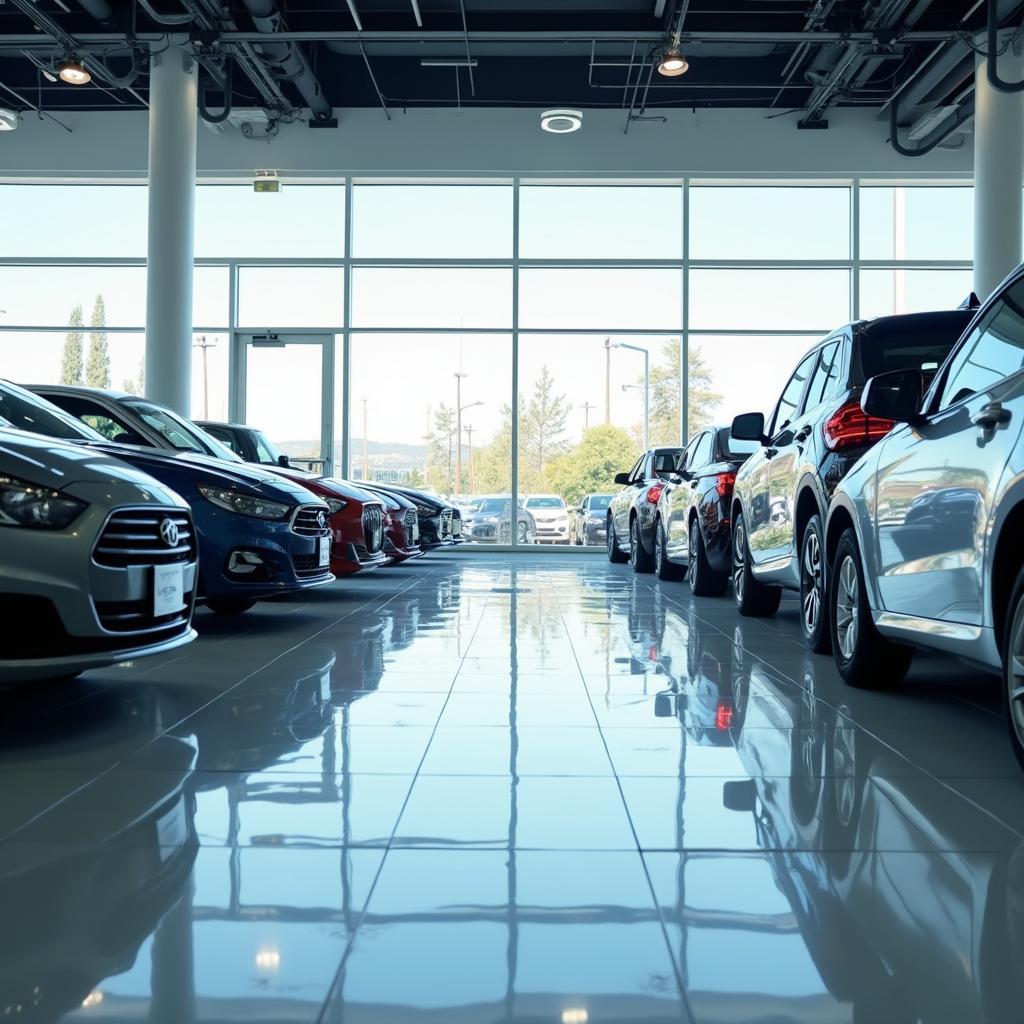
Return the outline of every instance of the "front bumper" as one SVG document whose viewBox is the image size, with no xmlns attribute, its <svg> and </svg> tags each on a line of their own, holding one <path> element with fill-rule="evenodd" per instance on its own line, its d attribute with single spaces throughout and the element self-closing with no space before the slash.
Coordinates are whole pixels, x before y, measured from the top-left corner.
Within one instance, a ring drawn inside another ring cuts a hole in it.
<svg viewBox="0 0 1024 1024">
<path fill-rule="evenodd" d="M 421 514 L 419 518 L 420 544 L 422 548 L 428 549 L 440 546 L 448 546 L 453 543 L 452 526 L 452 513 L 450 509 L 446 509 L 429 516 Z"/>
<path fill-rule="evenodd" d="M 599 520 L 593 521 L 586 521 L 583 527 L 582 534 L 583 540 L 585 545 L 605 545 L 607 542 L 607 521 L 605 517 Z"/>
<path fill-rule="evenodd" d="M 84 500 L 93 499 L 68 530 L 55 531 L 3 528 L 3 592 L 0 596 L 0 619 L 3 623 L 4 641 L 0 646 L 0 681 L 13 682 L 64 675 L 168 650 L 190 642 L 195 636 L 191 624 L 198 575 L 194 531 L 188 510 L 177 507 L 106 507 L 97 499 L 110 496 L 113 484 L 103 486 L 103 493 L 68 488 Z M 157 572 L 180 570 L 181 607 L 157 614 Z M 181 542 L 168 546 L 160 537 L 160 525 L 167 518 L 180 528 Z"/>
<path fill-rule="evenodd" d="M 570 540 L 570 534 L 568 520 L 549 523 L 536 521 L 534 536 L 535 543 L 555 543 L 568 544 Z"/>
<path fill-rule="evenodd" d="M 271 521 L 229 513 L 200 498 L 193 506 L 200 543 L 201 566 L 200 597 L 253 599 L 308 589 L 329 584 L 335 578 L 330 568 L 319 566 L 320 540 L 330 537 L 330 530 L 297 525 L 295 511 L 287 520 Z M 299 506 L 300 510 L 307 509 L 320 511 L 321 506 Z M 252 562 L 250 570 L 240 562 Z"/>
</svg>

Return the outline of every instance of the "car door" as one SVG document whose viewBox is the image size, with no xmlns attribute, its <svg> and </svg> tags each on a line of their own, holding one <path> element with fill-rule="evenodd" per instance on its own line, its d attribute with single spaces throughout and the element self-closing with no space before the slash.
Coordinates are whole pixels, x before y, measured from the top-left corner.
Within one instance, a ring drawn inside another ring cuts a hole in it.
<svg viewBox="0 0 1024 1024">
<path fill-rule="evenodd" d="M 928 393 L 925 421 L 899 428 L 882 441 L 876 466 L 875 509 L 879 595 L 886 611 L 930 619 L 973 625 L 983 625 L 984 593 L 983 563 L 988 526 L 999 481 L 1024 425 L 1024 278 L 1010 286 L 954 351 Z"/>
<path fill-rule="evenodd" d="M 752 561 L 755 565 L 766 566 L 786 551 L 787 533 L 791 534 L 795 483 L 787 488 L 797 456 L 797 435 L 805 426 L 798 423 L 807 382 L 818 359 L 819 352 L 817 348 L 801 360 L 785 387 L 774 410 L 766 435 L 770 439 L 767 445 L 750 458 L 754 464 L 747 479 L 747 498 L 750 509 L 747 531 Z"/>
<path fill-rule="evenodd" d="M 687 466 L 687 481 L 679 488 L 683 493 L 682 499 L 679 503 L 684 519 L 683 541 L 687 545 L 686 552 L 688 556 L 690 511 L 696 506 L 699 510 L 702 496 L 707 489 L 710 471 L 714 462 L 715 434 L 714 430 L 707 430 L 700 435 Z"/>
<path fill-rule="evenodd" d="M 638 483 L 642 483 L 645 473 L 645 465 L 647 461 L 646 453 L 635 464 L 629 475 L 629 483 L 617 494 L 612 503 L 612 512 L 616 536 L 620 544 L 625 544 L 629 536 L 629 514 L 638 489 Z"/>
<path fill-rule="evenodd" d="M 669 484 L 669 492 L 665 500 L 667 504 L 665 529 L 666 537 L 666 550 L 670 558 L 686 557 L 688 552 L 687 518 L 690 505 L 690 482 L 684 478 L 679 484 Z M 682 475 L 687 473 L 705 433 L 700 433 L 693 438 L 678 461 L 677 468 Z"/>
</svg>

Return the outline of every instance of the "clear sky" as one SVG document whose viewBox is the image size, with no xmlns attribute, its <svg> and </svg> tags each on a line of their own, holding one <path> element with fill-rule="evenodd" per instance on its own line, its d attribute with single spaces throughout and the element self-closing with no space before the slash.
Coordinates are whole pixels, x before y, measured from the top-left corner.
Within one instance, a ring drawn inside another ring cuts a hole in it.
<svg viewBox="0 0 1024 1024">
<path fill-rule="evenodd" d="M 485 443 L 499 426 L 501 406 L 510 402 L 513 273 L 507 268 L 480 266 L 425 268 L 378 266 L 352 269 L 351 437 L 362 437 L 363 399 L 372 440 L 418 445 L 438 404 L 456 404 L 456 371 L 462 369 L 462 401 L 465 424 L 474 427 L 474 443 Z M 569 268 L 552 266 L 521 269 L 519 326 L 543 332 L 520 335 L 520 383 L 525 396 L 545 365 L 570 403 L 569 435 L 605 418 L 605 330 L 632 331 L 618 340 L 650 349 L 653 370 L 666 336 L 678 337 L 682 324 L 682 274 L 678 268 Z M 790 369 L 814 336 L 756 337 L 755 330 L 824 332 L 850 319 L 851 278 L 846 270 L 701 268 L 690 271 L 690 343 L 699 347 L 723 398 L 715 418 L 725 423 L 736 412 L 771 406 Z M 125 266 L 0 267 L 0 326 L 50 325 L 52 332 L 3 334 L 2 375 L 25 383 L 57 380 L 67 318 L 78 303 L 88 320 L 97 293 L 105 299 L 108 324 L 135 330 L 109 336 L 113 386 L 138 376 L 145 316 L 145 270 Z M 521 192 L 520 255 L 536 260 L 680 260 L 682 253 L 682 189 L 666 186 L 524 186 Z M 353 255 L 369 259 L 508 260 L 512 254 L 512 189 L 502 185 L 357 185 L 353 191 Z M 849 188 L 692 187 L 690 195 L 690 256 L 704 260 L 847 259 L 851 251 Z M 286 184 L 279 195 L 254 195 L 247 186 L 201 186 L 197 195 L 196 253 L 202 258 L 342 259 L 345 235 L 344 188 Z M 146 248 L 145 189 L 135 186 L 0 186 L 5 225 L 0 237 L 0 257 L 141 258 Z M 861 254 L 864 259 L 969 259 L 971 255 L 971 189 L 870 187 L 861 190 Z M 321 328 L 333 338 L 344 320 L 344 275 L 341 267 L 251 267 L 239 273 L 238 325 L 258 329 Z M 305 346 L 250 353 L 248 418 L 281 442 L 317 436 L 322 376 L 317 349 Z M 962 271 L 865 270 L 860 279 L 862 315 L 956 305 L 970 288 L 970 274 Z M 221 266 L 196 270 L 194 323 L 214 346 L 207 349 L 208 415 L 227 417 L 229 272 Z M 611 419 L 622 426 L 638 427 L 642 419 L 642 355 L 621 347 L 611 352 Z M 194 352 L 193 414 L 203 415 L 201 352 Z M 358 328 L 444 328 L 445 334 L 360 334 Z M 341 406 L 339 344 L 336 406 Z"/>
</svg>

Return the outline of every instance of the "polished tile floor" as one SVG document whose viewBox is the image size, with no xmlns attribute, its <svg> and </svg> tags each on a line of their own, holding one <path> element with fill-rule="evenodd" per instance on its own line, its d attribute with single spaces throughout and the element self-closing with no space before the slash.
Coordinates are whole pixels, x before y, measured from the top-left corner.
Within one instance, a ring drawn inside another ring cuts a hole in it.
<svg viewBox="0 0 1024 1024">
<path fill-rule="evenodd" d="M 951 663 L 921 658 L 905 685 L 860 693 L 841 684 L 829 660 L 802 650 L 792 601 L 771 621 L 739 620 L 728 600 L 692 600 L 684 584 L 664 584 L 593 556 L 482 556 L 464 551 L 345 582 L 295 602 L 271 602 L 232 622 L 199 612 L 200 641 L 172 656 L 87 675 L 75 683 L 5 693 L 0 728 L 0 1020 L 400 1024 L 478 1024 L 685 1021 L 713 1024 L 959 1024 L 1024 1020 L 1024 781 L 1008 746 L 995 682 Z"/>
</svg>

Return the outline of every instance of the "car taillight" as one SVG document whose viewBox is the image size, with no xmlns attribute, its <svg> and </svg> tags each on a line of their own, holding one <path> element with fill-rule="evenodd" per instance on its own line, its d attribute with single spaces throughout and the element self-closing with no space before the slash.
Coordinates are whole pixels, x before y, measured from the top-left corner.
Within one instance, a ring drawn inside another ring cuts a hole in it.
<svg viewBox="0 0 1024 1024">
<path fill-rule="evenodd" d="M 717 474 L 715 488 L 720 497 L 726 497 L 732 492 L 736 478 L 736 472 L 728 472 Z"/>
<path fill-rule="evenodd" d="M 823 435 L 826 446 L 832 451 L 871 445 L 882 439 L 895 425 L 895 421 L 867 415 L 862 409 L 858 401 L 851 401 L 840 407 L 823 425 Z"/>
<path fill-rule="evenodd" d="M 650 487 L 647 492 L 647 501 L 653 505 L 657 505 L 664 489 L 664 484 L 655 484 Z"/>
<path fill-rule="evenodd" d="M 719 701 L 716 710 L 715 726 L 717 730 L 723 731 L 731 729 L 734 710 L 731 704 L 724 701 Z"/>
</svg>

